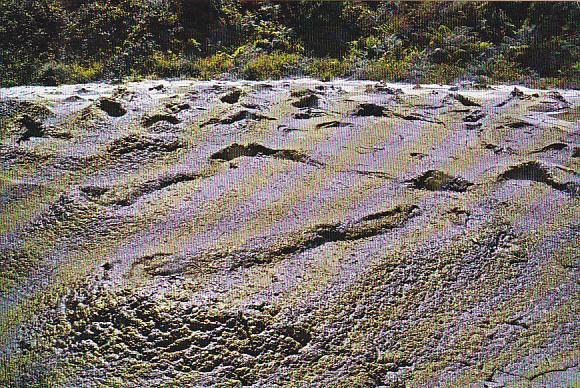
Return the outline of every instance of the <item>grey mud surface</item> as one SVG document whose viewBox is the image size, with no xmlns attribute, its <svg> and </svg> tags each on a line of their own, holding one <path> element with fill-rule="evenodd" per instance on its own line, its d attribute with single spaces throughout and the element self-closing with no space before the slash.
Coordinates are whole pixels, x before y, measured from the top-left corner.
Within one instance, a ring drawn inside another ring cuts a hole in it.
<svg viewBox="0 0 580 388">
<path fill-rule="evenodd" d="M 381 84 L 373 82 L 296 80 L 268 82 L 147 81 L 120 85 L 97 84 L 0 89 L 0 386 L 107 386 L 409 386 L 538 387 L 578 385 L 578 283 L 579 201 L 578 91 L 534 90 L 510 86 L 489 87 Z"/>
</svg>

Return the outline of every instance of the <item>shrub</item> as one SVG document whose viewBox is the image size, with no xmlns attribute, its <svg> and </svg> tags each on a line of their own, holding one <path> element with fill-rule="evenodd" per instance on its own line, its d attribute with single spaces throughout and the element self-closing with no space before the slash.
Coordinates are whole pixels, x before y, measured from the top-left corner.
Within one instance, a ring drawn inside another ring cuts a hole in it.
<svg viewBox="0 0 580 388">
<path fill-rule="evenodd" d="M 319 78 L 324 81 L 328 81 L 337 78 L 346 76 L 349 71 L 349 67 L 346 62 L 335 58 L 330 58 L 313 58 L 305 62 L 303 66 L 303 72 L 307 75 L 312 77 Z"/>
<path fill-rule="evenodd" d="M 232 56 L 222 52 L 218 52 L 215 54 L 207 57 L 195 59 L 192 65 L 193 73 L 200 77 L 202 79 L 209 79 L 222 76 L 227 73 L 231 73 L 234 68 L 234 62 Z"/>
<path fill-rule="evenodd" d="M 532 70 L 524 68 L 519 64 L 513 61 L 508 60 L 502 56 L 499 56 L 489 61 L 484 69 L 486 74 L 491 78 L 493 82 L 520 81 L 524 81 L 530 78 L 538 76 Z"/>
<path fill-rule="evenodd" d="M 70 81 L 77 83 L 82 83 L 94 81 L 101 79 L 103 75 L 103 64 L 95 61 L 85 65 L 78 63 L 74 63 L 68 66 L 69 77 Z"/>
<path fill-rule="evenodd" d="M 448 84 L 452 84 L 462 79 L 468 78 L 468 74 L 465 68 L 463 67 L 451 64 L 439 64 L 437 65 L 430 65 L 426 70 L 423 76 L 420 80 L 420 82 L 429 83 Z"/>
<path fill-rule="evenodd" d="M 286 76 L 293 76 L 298 75 L 297 71 L 300 61 L 300 55 L 277 51 L 269 54 L 258 54 L 242 67 L 241 72 L 242 76 L 250 80 L 269 79 L 279 79 Z"/>
</svg>

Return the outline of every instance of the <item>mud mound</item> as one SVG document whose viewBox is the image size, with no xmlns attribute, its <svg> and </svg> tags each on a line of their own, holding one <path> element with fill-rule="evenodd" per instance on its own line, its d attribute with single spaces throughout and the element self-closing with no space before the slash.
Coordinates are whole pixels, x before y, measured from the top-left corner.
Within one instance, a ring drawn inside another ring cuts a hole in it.
<svg viewBox="0 0 580 388">
<path fill-rule="evenodd" d="M 456 93 L 451 95 L 453 99 L 454 99 L 458 101 L 463 105 L 469 107 L 481 107 L 481 104 L 480 104 L 469 98 L 463 95 Z"/>
<path fill-rule="evenodd" d="M 319 99 L 319 98 L 316 94 L 310 93 L 312 94 L 307 94 L 292 102 L 292 106 L 299 108 L 311 108 L 318 107 Z"/>
<path fill-rule="evenodd" d="M 238 89 L 234 89 L 226 93 L 220 97 L 220 100 L 225 103 L 232 104 L 233 104 L 237 103 L 242 95 L 242 91 Z"/>
<path fill-rule="evenodd" d="M 372 103 L 361 103 L 355 113 L 353 113 L 357 116 L 361 116 L 366 117 L 371 116 L 378 117 L 387 116 L 387 109 L 383 106 Z"/>
<path fill-rule="evenodd" d="M 438 170 L 428 170 L 416 178 L 411 181 L 412 185 L 414 188 L 432 191 L 445 191 L 464 192 L 474 184 L 460 177 L 455 177 Z"/>
<path fill-rule="evenodd" d="M 101 98 L 98 102 L 98 107 L 112 117 L 119 117 L 124 116 L 127 112 L 125 108 L 123 107 L 122 103 L 114 99 L 108 98 Z"/>
<path fill-rule="evenodd" d="M 19 124 L 23 127 L 24 132 L 17 141 L 19 142 L 26 141 L 33 137 L 43 137 L 45 134 L 45 130 L 41 122 L 38 121 L 27 115 L 23 115 L 19 120 Z"/>
<path fill-rule="evenodd" d="M 92 293 L 71 296 L 63 303 L 64 310 L 54 316 L 66 324 L 67 330 L 56 340 L 56 348 L 65 353 L 71 358 L 80 357 L 88 352 L 98 352 L 102 355 L 93 370 L 80 371 L 76 378 L 86 379 L 95 373 L 105 372 L 112 377 L 121 377 L 122 370 L 140 365 L 147 365 L 148 373 L 142 378 L 159 383 L 169 381 L 180 373 L 186 374 L 193 371 L 208 372 L 220 369 L 217 380 L 236 380 L 246 385 L 254 383 L 260 375 L 254 367 L 267 362 L 281 362 L 289 356 L 297 354 L 312 338 L 308 327 L 292 322 L 283 322 L 276 318 L 277 311 L 273 307 L 261 305 L 249 307 L 243 310 L 226 311 L 202 306 L 183 306 L 165 310 L 159 310 L 160 303 L 171 303 L 171 300 L 159 295 L 143 293 L 137 294 L 127 291 L 113 294 L 107 291 L 96 290 Z M 117 311 L 124 311 L 122 318 Z"/>
</svg>

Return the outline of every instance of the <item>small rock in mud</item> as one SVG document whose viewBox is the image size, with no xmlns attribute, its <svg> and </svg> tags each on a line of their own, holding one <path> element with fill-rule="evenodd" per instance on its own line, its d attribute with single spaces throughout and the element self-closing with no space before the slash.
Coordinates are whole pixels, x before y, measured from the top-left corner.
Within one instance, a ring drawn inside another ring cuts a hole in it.
<svg viewBox="0 0 580 388">
<path fill-rule="evenodd" d="M 169 112 L 173 114 L 176 114 L 186 110 L 189 110 L 192 106 L 188 103 L 168 103 L 165 105 L 165 109 Z"/>
<path fill-rule="evenodd" d="M 559 92 L 555 91 L 551 91 L 547 93 L 546 92 L 546 97 L 556 100 L 565 104 L 569 104 L 568 102 Z"/>
<path fill-rule="evenodd" d="M 331 121 L 329 122 L 325 122 L 317 124 L 316 127 L 318 129 L 331 128 L 335 128 L 350 127 L 354 124 L 351 123 L 338 121 Z"/>
<path fill-rule="evenodd" d="M 77 102 L 84 101 L 85 99 L 77 95 L 73 95 L 68 97 L 63 100 L 65 102 Z"/>
<path fill-rule="evenodd" d="M 392 95 L 400 95 L 404 94 L 403 90 L 399 88 L 396 88 L 390 87 L 383 83 L 378 83 L 378 84 L 371 86 L 367 87 L 367 91 L 370 92 L 378 92 L 387 94 Z"/>
<path fill-rule="evenodd" d="M 295 113 L 292 117 L 295 119 L 304 120 L 305 120 L 317 117 L 321 117 L 325 115 L 325 113 L 324 112 L 319 110 L 315 110 L 308 108 L 307 110 Z"/>
<path fill-rule="evenodd" d="M 523 98 L 525 93 L 516 87 L 514 87 L 514 88 L 511 93 L 510 92 L 511 97 L 516 98 Z"/>
</svg>

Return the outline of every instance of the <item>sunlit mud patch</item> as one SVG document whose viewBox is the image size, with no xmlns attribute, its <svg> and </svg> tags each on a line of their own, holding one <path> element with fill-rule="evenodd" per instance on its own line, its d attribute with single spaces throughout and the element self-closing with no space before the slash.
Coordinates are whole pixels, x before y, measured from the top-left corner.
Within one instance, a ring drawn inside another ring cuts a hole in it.
<svg viewBox="0 0 580 388">
<path fill-rule="evenodd" d="M 78 367 L 87 354 L 99 354 L 90 370 L 86 368 L 78 369 L 70 381 L 80 385 L 93 380 L 95 375 L 106 375 L 110 379 L 123 377 L 132 369 L 138 370 L 143 379 L 156 384 L 175 380 L 178 375 L 185 381 L 203 381 L 201 375 L 211 373 L 216 381 L 234 380 L 244 385 L 252 385 L 261 376 L 259 365 L 275 363 L 280 364 L 289 356 L 298 354 L 313 338 L 310 326 L 277 318 L 279 311 L 273 306 L 262 304 L 249 306 L 242 309 L 220 309 L 209 306 L 198 306 L 187 303 L 186 292 L 161 293 L 124 289 L 113 292 L 104 288 L 69 295 L 52 314 L 46 325 L 58 333 L 50 342 L 52 348 L 61 354 L 66 354 L 68 360 Z M 29 353 L 30 345 L 42 339 L 31 337 L 20 341 L 21 351 L 25 354 Z M 24 372 L 23 380 L 31 383 L 42 376 Z"/>
</svg>

